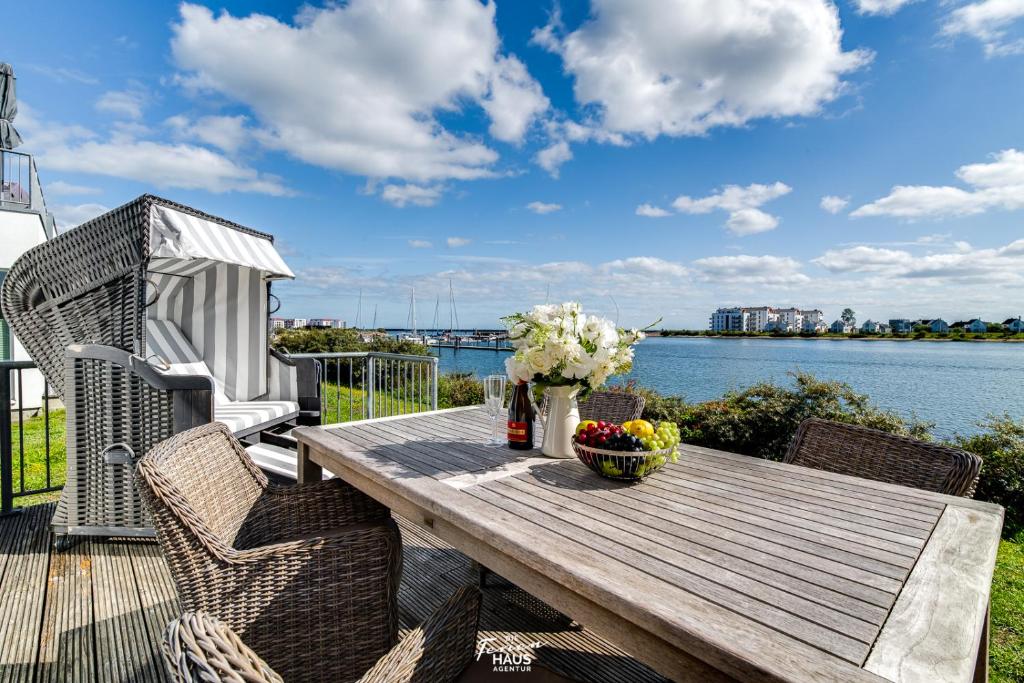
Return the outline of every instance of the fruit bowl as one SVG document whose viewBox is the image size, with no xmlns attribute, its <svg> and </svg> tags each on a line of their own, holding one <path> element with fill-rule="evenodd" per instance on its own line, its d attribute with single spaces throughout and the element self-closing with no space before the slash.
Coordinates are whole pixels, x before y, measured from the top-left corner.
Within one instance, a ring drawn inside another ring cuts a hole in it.
<svg viewBox="0 0 1024 683">
<path fill-rule="evenodd" d="M 668 461 L 676 461 L 678 456 L 679 432 L 678 426 L 670 422 L 662 422 L 656 427 L 645 420 L 637 419 L 618 425 L 611 422 L 589 420 L 580 423 L 572 442 L 573 449 L 578 458 L 597 474 L 610 479 L 629 481 L 639 481 L 660 469 Z"/>
<path fill-rule="evenodd" d="M 675 447 L 649 451 L 619 451 L 590 447 L 574 442 L 573 448 L 579 460 L 596 473 L 608 479 L 637 482 L 660 469 L 665 463 L 671 460 L 676 451 Z"/>
</svg>

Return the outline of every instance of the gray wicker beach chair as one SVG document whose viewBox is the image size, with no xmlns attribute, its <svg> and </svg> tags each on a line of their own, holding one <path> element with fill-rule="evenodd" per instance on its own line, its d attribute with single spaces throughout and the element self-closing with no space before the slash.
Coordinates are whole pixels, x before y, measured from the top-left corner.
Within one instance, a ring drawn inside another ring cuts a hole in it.
<svg viewBox="0 0 1024 683">
<path fill-rule="evenodd" d="M 137 462 L 136 481 L 152 518 L 184 610 L 205 611 L 224 622 L 260 654 L 287 681 L 349 681 L 356 680 L 396 643 L 398 631 L 397 597 L 401 568 L 401 537 L 388 509 L 337 478 L 302 486 L 272 486 L 224 424 L 212 423 L 183 432 L 155 446 Z"/>
<path fill-rule="evenodd" d="M 477 588 L 469 586 L 458 590 L 420 626 L 411 632 L 359 679 L 359 683 L 449 683 L 456 680 L 474 658 L 481 595 Z M 163 646 L 165 662 L 173 679 L 179 683 L 206 683 L 210 681 L 226 681 L 241 683 L 284 683 L 283 678 L 251 649 L 225 624 L 203 612 L 187 612 L 168 625 Z M 347 653 L 338 650 L 336 656 L 343 657 Z"/>
<path fill-rule="evenodd" d="M 956 496 L 973 497 L 983 460 L 977 455 L 954 448 L 887 433 L 861 426 L 839 423 L 810 417 L 802 422 L 783 461 L 788 463 Z"/>
<path fill-rule="evenodd" d="M 216 419 L 228 425 L 234 434 L 256 441 L 260 432 L 295 422 L 319 423 L 320 397 L 318 366 L 314 361 L 292 361 L 268 349 L 271 281 L 293 275 L 274 248 L 271 236 L 148 194 L 31 249 L 19 258 L 5 277 L 0 296 L 4 317 L 39 367 L 51 387 L 67 405 L 68 476 L 53 522 L 57 534 L 118 535 L 153 535 L 129 475 L 135 462 L 154 444 L 184 429 Z"/>
</svg>

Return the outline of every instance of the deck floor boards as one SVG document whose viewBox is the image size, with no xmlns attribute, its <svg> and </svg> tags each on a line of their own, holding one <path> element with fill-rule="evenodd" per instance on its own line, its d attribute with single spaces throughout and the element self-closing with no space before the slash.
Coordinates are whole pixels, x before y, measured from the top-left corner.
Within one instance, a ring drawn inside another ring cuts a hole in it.
<svg viewBox="0 0 1024 683">
<path fill-rule="evenodd" d="M 162 683 L 169 681 L 161 661 L 159 648 L 165 624 L 179 612 L 174 586 L 158 545 L 150 540 L 84 539 L 55 551 L 48 531 L 54 504 L 28 507 L 23 513 L 0 520 L 0 662 L 0 683 L 31 683 L 105 681 L 142 681 Z M 543 646 L 535 651 L 538 664 L 565 677 L 583 683 L 665 683 L 663 678 L 525 592 L 493 575 L 489 576 L 480 622 L 481 635 L 503 640 L 513 633 L 519 642 L 542 642 Z M 476 581 L 476 571 L 469 559 L 427 532 L 399 518 L 404 548 L 404 568 L 399 600 L 402 634 L 420 623 L 459 586 Z"/>
</svg>

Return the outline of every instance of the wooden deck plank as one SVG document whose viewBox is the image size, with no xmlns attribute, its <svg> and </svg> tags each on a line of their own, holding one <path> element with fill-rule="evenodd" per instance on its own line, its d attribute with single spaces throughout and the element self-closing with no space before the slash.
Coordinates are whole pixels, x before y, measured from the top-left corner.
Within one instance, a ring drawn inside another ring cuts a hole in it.
<svg viewBox="0 0 1024 683">
<path fill-rule="evenodd" d="M 59 552 L 55 551 L 51 553 L 46 602 L 38 662 L 39 671 L 36 680 L 57 683 L 94 680 L 96 674 L 93 638 L 93 598 L 91 544 L 89 540 L 84 539 Z"/>
<path fill-rule="evenodd" d="M 128 551 L 138 592 L 141 611 L 143 616 L 151 652 L 158 654 L 168 623 L 179 615 L 181 611 L 172 579 L 166 562 L 161 553 L 159 545 L 150 541 L 137 540 L 124 543 Z M 171 683 L 162 660 L 154 654 L 154 668 L 159 676 L 159 680 Z"/>
<path fill-rule="evenodd" d="M 130 681 L 164 683 L 163 665 L 147 633 L 147 627 L 131 563 L 131 556 L 125 542 L 116 540 L 92 541 L 95 597 L 95 634 L 98 680 L 115 682 Z"/>
<path fill-rule="evenodd" d="M 0 623 L 0 683 L 32 682 L 39 646 L 39 638 L 46 592 L 49 557 L 49 528 L 50 516 L 45 509 L 29 508 L 4 523 L 5 530 L 0 547 L 0 553 L 7 556 L 0 588 L 0 614 L 4 615 Z"/>
</svg>

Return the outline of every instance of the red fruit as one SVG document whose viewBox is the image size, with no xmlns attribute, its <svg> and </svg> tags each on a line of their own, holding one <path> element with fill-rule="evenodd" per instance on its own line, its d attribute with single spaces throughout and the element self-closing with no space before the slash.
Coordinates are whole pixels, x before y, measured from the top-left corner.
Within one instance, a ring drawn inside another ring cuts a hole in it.
<svg viewBox="0 0 1024 683">
<path fill-rule="evenodd" d="M 598 429 L 602 429 L 601 430 L 605 429 L 609 426 L 607 422 L 602 421 L 598 421 L 597 424 Z"/>
<path fill-rule="evenodd" d="M 597 430 L 598 428 L 596 424 L 592 423 L 587 426 L 586 431 L 589 432 L 593 432 Z"/>
<path fill-rule="evenodd" d="M 599 437 L 598 436 L 597 443 L 600 445 L 604 445 L 607 441 L 607 437 L 603 435 Z"/>
</svg>

